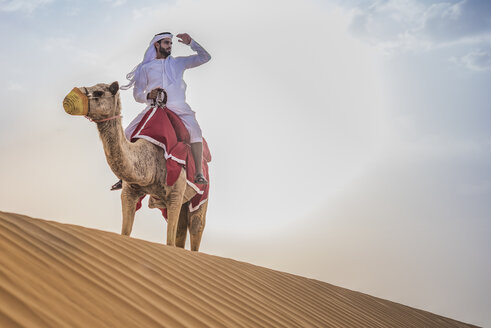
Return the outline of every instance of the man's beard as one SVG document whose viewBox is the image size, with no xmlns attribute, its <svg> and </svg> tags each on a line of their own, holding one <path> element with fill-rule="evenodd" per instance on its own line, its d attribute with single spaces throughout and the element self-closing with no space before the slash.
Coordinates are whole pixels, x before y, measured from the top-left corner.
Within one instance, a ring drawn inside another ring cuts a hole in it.
<svg viewBox="0 0 491 328">
<path fill-rule="evenodd" d="M 159 49 L 159 53 L 165 58 L 167 58 L 171 53 L 170 49 L 168 52 L 166 49 L 165 49 L 161 47 Z"/>
</svg>

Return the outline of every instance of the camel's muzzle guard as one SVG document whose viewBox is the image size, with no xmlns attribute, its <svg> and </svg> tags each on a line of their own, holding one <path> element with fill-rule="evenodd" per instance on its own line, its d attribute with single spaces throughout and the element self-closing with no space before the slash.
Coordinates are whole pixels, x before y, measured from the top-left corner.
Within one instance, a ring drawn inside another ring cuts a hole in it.
<svg viewBox="0 0 491 328">
<path fill-rule="evenodd" d="M 64 109 L 68 114 L 73 115 L 87 115 L 89 110 L 88 97 L 84 94 L 77 88 L 75 86 L 70 92 L 64 99 L 63 104 Z"/>
</svg>

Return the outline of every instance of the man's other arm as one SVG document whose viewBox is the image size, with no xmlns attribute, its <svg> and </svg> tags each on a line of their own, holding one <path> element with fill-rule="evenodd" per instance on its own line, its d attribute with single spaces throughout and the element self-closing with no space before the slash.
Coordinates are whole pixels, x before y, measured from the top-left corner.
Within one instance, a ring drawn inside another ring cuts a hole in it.
<svg viewBox="0 0 491 328">
<path fill-rule="evenodd" d="M 142 103 L 151 104 L 152 100 L 151 99 L 147 99 L 147 94 L 146 90 L 147 84 L 147 77 L 146 73 L 143 68 L 142 66 L 141 69 L 136 72 L 135 79 L 135 84 L 133 90 L 133 94 L 134 98 L 137 102 Z"/>
</svg>

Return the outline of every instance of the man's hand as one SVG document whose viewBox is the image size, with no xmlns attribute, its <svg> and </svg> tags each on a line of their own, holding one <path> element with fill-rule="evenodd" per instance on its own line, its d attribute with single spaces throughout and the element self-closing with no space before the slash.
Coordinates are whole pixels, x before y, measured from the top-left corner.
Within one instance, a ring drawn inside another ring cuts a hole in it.
<svg viewBox="0 0 491 328">
<path fill-rule="evenodd" d="M 150 99 L 155 100 L 157 97 L 159 91 L 163 91 L 162 90 L 161 88 L 157 88 L 153 90 L 147 94 L 147 99 Z"/>
<path fill-rule="evenodd" d="M 186 33 L 181 33 L 183 34 L 179 34 L 175 35 L 181 40 L 178 40 L 178 41 L 187 45 L 189 45 L 191 42 L 192 38 Z"/>
</svg>

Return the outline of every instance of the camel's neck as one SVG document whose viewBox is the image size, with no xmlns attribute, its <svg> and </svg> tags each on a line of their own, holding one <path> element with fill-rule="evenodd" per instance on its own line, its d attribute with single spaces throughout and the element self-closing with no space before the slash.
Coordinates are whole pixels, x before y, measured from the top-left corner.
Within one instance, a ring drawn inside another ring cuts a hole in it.
<svg viewBox="0 0 491 328">
<path fill-rule="evenodd" d="M 99 131 L 107 161 L 111 169 L 117 177 L 126 181 L 130 181 L 134 179 L 134 173 L 133 166 L 130 160 L 129 151 L 131 147 L 130 142 L 126 139 L 121 123 L 121 118 L 118 118 L 106 121 L 96 124 Z"/>
</svg>

